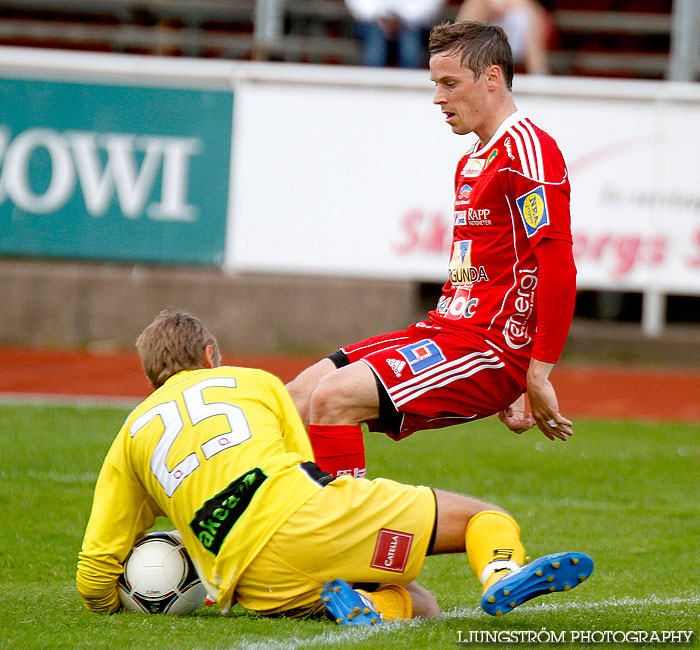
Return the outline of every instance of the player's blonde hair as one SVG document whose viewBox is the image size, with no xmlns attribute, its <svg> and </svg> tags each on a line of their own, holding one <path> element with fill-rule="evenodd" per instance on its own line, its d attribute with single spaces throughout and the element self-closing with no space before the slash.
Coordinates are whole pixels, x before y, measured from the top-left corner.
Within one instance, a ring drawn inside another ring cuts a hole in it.
<svg viewBox="0 0 700 650">
<path fill-rule="evenodd" d="M 514 65 L 512 51 L 504 30 L 498 26 L 486 23 L 473 21 L 452 23 L 445 23 L 435 26 L 431 31 L 429 39 L 429 52 L 430 56 L 441 53 L 455 53 L 460 55 L 462 65 L 471 70 L 477 79 L 491 66 L 495 65 L 501 68 L 504 78 L 506 88 L 511 91 L 514 71 Z"/>
<path fill-rule="evenodd" d="M 162 386 L 169 377 L 183 370 L 201 369 L 205 367 L 204 348 L 209 345 L 213 347 L 213 361 L 215 366 L 219 365 L 221 359 L 218 344 L 215 338 L 204 326 L 199 319 L 187 313 L 164 309 L 143 331 L 136 340 L 136 346 L 145 372 L 154 388 Z"/>
</svg>

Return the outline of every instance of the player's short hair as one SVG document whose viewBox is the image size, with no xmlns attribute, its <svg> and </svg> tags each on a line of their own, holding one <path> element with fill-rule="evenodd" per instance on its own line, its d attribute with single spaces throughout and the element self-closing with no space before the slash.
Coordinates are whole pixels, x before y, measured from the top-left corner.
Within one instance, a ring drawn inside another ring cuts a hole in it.
<svg viewBox="0 0 700 650">
<path fill-rule="evenodd" d="M 188 313 L 164 309 L 143 331 L 136 340 L 136 346 L 145 372 L 154 388 L 162 386 L 169 377 L 183 370 L 201 369 L 205 367 L 204 350 L 206 346 L 211 345 L 214 353 L 213 357 L 214 365 L 218 366 L 221 359 L 218 344 L 215 338 L 204 326 L 199 319 Z"/>
<path fill-rule="evenodd" d="M 497 26 L 482 22 L 466 21 L 465 22 L 445 23 L 435 26 L 431 31 L 429 41 L 429 54 L 454 53 L 461 56 L 462 65 L 471 70 L 477 79 L 491 66 L 496 64 L 503 72 L 506 88 L 511 91 L 514 69 L 513 54 L 507 37 L 503 29 Z"/>
</svg>

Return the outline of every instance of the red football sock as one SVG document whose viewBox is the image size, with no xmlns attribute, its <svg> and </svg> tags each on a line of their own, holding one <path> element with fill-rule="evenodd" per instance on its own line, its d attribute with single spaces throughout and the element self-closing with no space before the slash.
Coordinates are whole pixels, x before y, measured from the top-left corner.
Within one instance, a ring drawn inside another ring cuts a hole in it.
<svg viewBox="0 0 700 650">
<path fill-rule="evenodd" d="M 309 438 L 314 454 L 316 464 L 324 471 L 335 476 L 349 474 L 357 478 L 365 478 L 366 464 L 362 431 L 359 425 L 324 425 L 310 424 L 309 429 Z"/>
</svg>

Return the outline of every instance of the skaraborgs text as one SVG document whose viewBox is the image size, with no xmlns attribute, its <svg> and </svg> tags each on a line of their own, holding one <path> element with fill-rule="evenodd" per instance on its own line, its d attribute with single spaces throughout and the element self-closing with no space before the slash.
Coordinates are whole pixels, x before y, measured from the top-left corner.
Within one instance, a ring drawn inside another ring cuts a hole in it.
<svg viewBox="0 0 700 650">
<path fill-rule="evenodd" d="M 467 645 L 474 644 L 563 644 L 569 643 L 594 644 L 689 644 L 694 637 L 695 631 L 658 631 L 636 630 L 584 630 L 554 631 L 543 628 L 539 630 L 480 630 L 458 631 L 458 643 Z"/>
</svg>

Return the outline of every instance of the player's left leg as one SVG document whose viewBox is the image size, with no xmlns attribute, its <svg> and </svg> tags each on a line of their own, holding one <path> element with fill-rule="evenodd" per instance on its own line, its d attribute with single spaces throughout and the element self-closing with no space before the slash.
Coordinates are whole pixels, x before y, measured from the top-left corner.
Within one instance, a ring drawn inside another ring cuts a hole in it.
<svg viewBox="0 0 700 650">
<path fill-rule="evenodd" d="M 513 518 L 498 507 L 468 496 L 434 490 L 437 507 L 437 522 L 430 554 L 457 553 L 466 551 L 472 568 L 485 587 L 481 602 L 484 611 L 493 615 L 503 614 L 534 597 L 555 591 L 567 591 L 584 581 L 593 570 L 592 559 L 581 553 L 562 553 L 544 556 L 523 567 L 525 553 L 520 537 L 520 528 Z M 372 625 L 384 620 L 409 618 L 418 614 L 406 605 L 416 606 L 417 598 L 407 599 L 404 588 L 397 586 L 387 587 L 385 592 L 366 593 L 336 579 L 327 583 L 322 594 L 322 602 L 337 621 L 345 625 Z"/>
<path fill-rule="evenodd" d="M 312 395 L 310 409 L 310 416 L 313 423 L 324 425 L 350 425 L 377 418 L 379 414 L 379 400 L 375 375 L 369 366 L 363 362 L 359 361 L 337 369 L 325 375 L 319 382 Z"/>
<path fill-rule="evenodd" d="M 333 475 L 350 474 L 356 478 L 365 477 L 365 458 L 363 436 L 360 425 L 363 421 L 376 419 L 379 414 L 379 398 L 376 379 L 371 369 L 363 362 L 359 361 L 339 368 L 321 378 L 311 397 L 310 412 L 309 436 L 315 459 L 320 468 Z"/>
<path fill-rule="evenodd" d="M 567 591 L 577 586 L 589 576 L 593 569 L 593 562 L 588 556 L 581 553 L 570 552 L 547 555 L 524 566 L 525 551 L 520 539 L 520 529 L 513 517 L 495 506 L 491 506 L 471 497 L 435 490 L 438 512 L 438 519 L 433 554 L 458 552 L 466 550 L 471 567 L 483 585 L 482 608 L 489 614 L 502 615 L 534 597 L 557 591 Z"/>
</svg>

